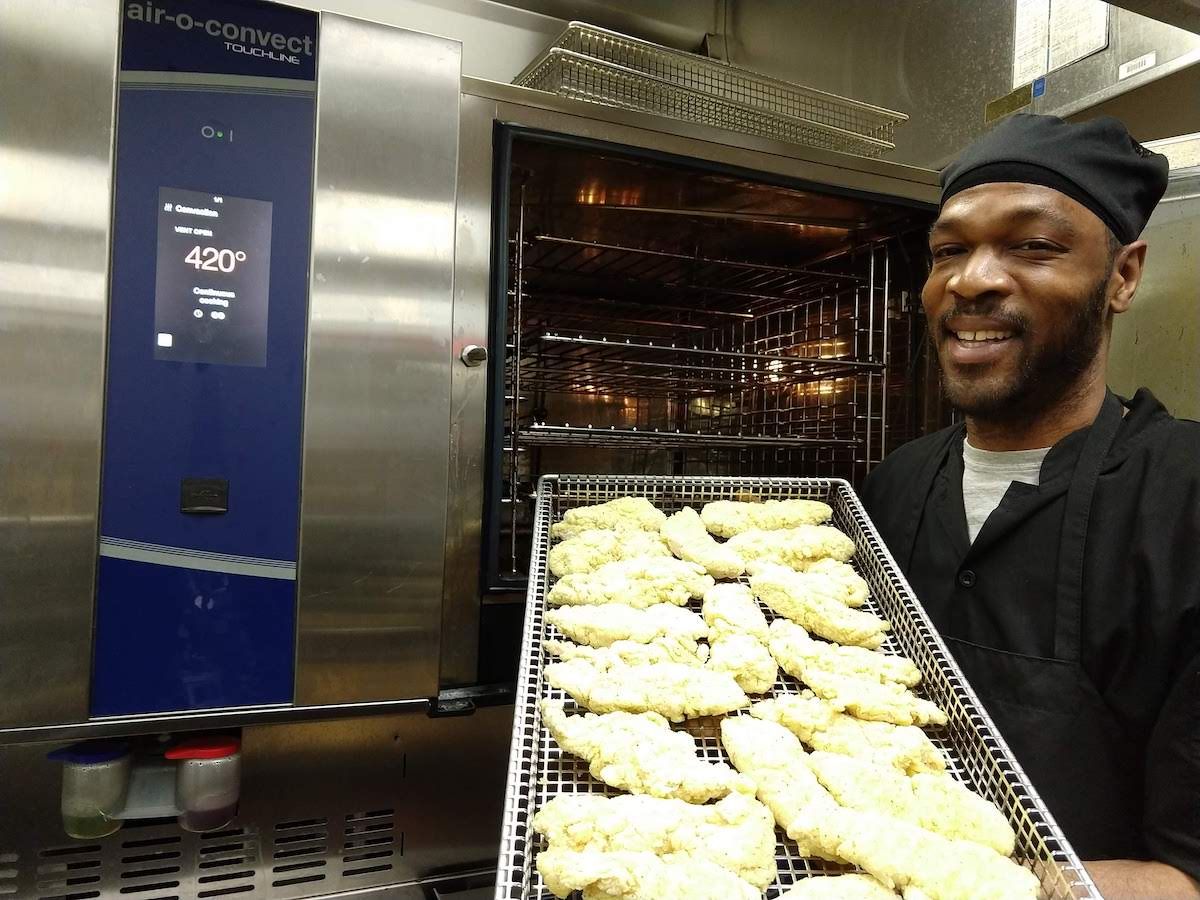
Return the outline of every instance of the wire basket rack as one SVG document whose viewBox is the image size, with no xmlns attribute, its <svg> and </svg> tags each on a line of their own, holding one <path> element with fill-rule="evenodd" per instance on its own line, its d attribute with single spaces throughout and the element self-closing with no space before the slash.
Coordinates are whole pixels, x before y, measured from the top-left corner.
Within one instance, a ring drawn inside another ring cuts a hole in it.
<svg viewBox="0 0 1200 900">
<path fill-rule="evenodd" d="M 905 114 L 773 78 L 698 55 L 669 48 L 578 22 L 572 22 L 552 45 L 513 80 L 516 84 L 579 99 L 697 122 L 744 133 L 875 158 L 893 149 L 894 127 L 908 118 Z"/>
<path fill-rule="evenodd" d="M 878 535 L 849 484 L 841 479 L 647 476 L 547 475 L 539 481 L 534 527 L 534 538 L 505 803 L 495 900 L 547 900 L 551 897 L 535 867 L 542 844 L 531 828 L 532 815 L 554 796 L 566 792 L 621 793 L 592 778 L 585 762 L 562 752 L 541 724 L 538 702 L 544 698 L 562 699 L 572 708 L 570 697 L 543 682 L 543 666 L 549 659 L 543 647 L 543 639 L 563 637 L 544 621 L 550 525 L 568 508 L 600 503 L 628 495 L 645 496 L 666 513 L 716 500 L 815 499 L 831 504 L 834 524 L 856 543 L 855 568 L 869 584 L 871 598 L 865 608 L 888 619 L 893 627 L 883 649 L 909 657 L 923 673 L 921 692 L 947 711 L 948 725 L 926 731 L 948 760 L 947 771 L 1001 809 L 1017 834 L 1015 859 L 1038 875 L 1044 900 L 1070 900 L 1101 897 L 1078 859 L 959 670 Z M 764 896 L 776 899 L 800 878 L 847 871 L 846 867 L 802 856 L 792 840 L 780 836 L 776 848 L 777 877 Z M 719 717 L 689 720 L 681 726 L 696 739 L 701 757 L 729 763 L 719 739 Z M 801 692 L 803 687 L 796 679 L 781 673 L 769 697 Z"/>
</svg>

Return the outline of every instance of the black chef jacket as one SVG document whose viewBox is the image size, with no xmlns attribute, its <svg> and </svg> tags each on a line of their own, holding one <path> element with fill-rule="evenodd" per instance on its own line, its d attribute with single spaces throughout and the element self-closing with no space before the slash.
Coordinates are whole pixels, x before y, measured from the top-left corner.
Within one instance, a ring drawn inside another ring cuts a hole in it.
<svg viewBox="0 0 1200 900">
<path fill-rule="evenodd" d="M 1095 479 L 1082 490 L 1070 488 L 1090 437 L 1104 419 L 1061 440 L 1045 456 L 1038 486 L 1013 483 L 972 544 L 969 539 L 962 492 L 964 426 L 960 424 L 898 447 L 867 479 L 862 494 L 868 513 L 1026 772 L 1082 858 L 1154 858 L 1173 865 L 1200 880 L 1200 423 L 1177 420 L 1144 388 L 1128 402 L 1108 394 L 1108 438 L 1094 455 Z M 1078 569 L 1074 618 L 1065 584 Z M 1091 501 L 1089 514 L 1078 515 L 1081 492 Z M 1069 716 L 1083 708 L 1076 731 Z"/>
</svg>

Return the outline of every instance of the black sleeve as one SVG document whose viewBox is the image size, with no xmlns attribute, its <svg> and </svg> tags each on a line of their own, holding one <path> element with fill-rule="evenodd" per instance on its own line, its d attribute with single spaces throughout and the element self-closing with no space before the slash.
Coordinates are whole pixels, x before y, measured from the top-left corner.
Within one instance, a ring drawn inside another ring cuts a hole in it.
<svg viewBox="0 0 1200 900">
<path fill-rule="evenodd" d="M 1147 845 L 1154 858 L 1178 868 L 1200 882 L 1200 655 L 1196 655 L 1182 670 L 1160 712 L 1150 738 L 1146 759 L 1146 798 L 1144 826 Z"/>
</svg>

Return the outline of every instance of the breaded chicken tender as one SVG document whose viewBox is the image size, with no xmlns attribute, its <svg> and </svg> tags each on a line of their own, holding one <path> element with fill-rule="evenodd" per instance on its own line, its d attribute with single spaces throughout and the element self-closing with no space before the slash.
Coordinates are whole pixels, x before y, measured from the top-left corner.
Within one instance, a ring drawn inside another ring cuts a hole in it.
<svg viewBox="0 0 1200 900">
<path fill-rule="evenodd" d="M 932 900 L 1034 900 L 1039 894 L 1039 881 L 1036 875 L 1008 858 L 978 843 L 947 838 L 900 819 L 875 813 L 839 808 L 829 813 L 801 816 L 797 828 L 801 838 L 820 843 L 825 850 L 836 853 L 886 885 L 907 892 L 912 887 L 911 896 L 919 892 Z"/>
<path fill-rule="evenodd" d="M 604 647 L 621 640 L 647 643 L 661 637 L 677 640 L 697 640 L 708 636 L 708 628 L 701 617 L 693 611 L 668 604 L 659 604 L 641 610 L 618 604 L 603 604 L 594 606 L 568 606 L 547 610 L 545 620 L 575 642 L 594 647 Z"/>
<path fill-rule="evenodd" d="M 746 564 L 771 562 L 795 569 L 799 569 L 812 562 L 826 558 L 844 562 L 850 559 L 855 551 L 855 545 L 851 539 L 834 527 L 821 525 L 804 525 L 793 528 L 774 530 L 755 530 L 742 532 L 730 538 L 724 546 L 737 552 Z"/>
<path fill-rule="evenodd" d="M 861 720 L 838 710 L 827 702 L 806 691 L 801 694 L 768 699 L 754 704 L 749 711 L 752 716 L 783 725 L 805 743 L 815 749 L 872 760 L 885 765 L 891 765 L 908 774 L 923 772 L 939 773 L 945 770 L 946 759 L 920 728 L 913 726 L 896 726 L 887 723 Z"/>
<path fill-rule="evenodd" d="M 745 692 L 759 694 L 769 692 L 778 677 L 778 665 L 765 645 L 752 635 L 743 633 L 725 634 L 710 641 L 710 654 L 707 666 L 710 670 L 729 673 Z"/>
<path fill-rule="evenodd" d="M 666 518 L 665 514 L 653 506 L 649 500 L 643 497 L 626 496 L 602 504 L 572 508 L 565 511 L 561 521 L 551 526 L 551 536 L 557 539 L 567 539 L 576 536 L 583 531 L 591 529 L 618 531 L 637 531 L 658 532 Z"/>
<path fill-rule="evenodd" d="M 532 819 L 532 828 L 546 837 L 552 850 L 587 851 L 649 851 L 659 854 L 686 853 L 722 867 L 763 891 L 776 878 L 775 822 L 768 808 L 745 794 L 732 794 L 712 805 L 695 805 L 674 799 L 624 795 L 612 798 L 597 794 L 560 794 L 546 804 Z"/>
<path fill-rule="evenodd" d="M 860 874 L 842 874 L 838 875 L 813 875 L 799 880 L 790 889 L 779 896 L 779 900 L 896 900 L 900 896 L 871 876 Z"/>
<path fill-rule="evenodd" d="M 774 658 L 785 671 L 803 681 L 805 672 L 815 668 L 848 677 L 865 678 L 886 682 L 894 682 L 910 687 L 920 683 L 921 672 L 912 661 L 904 657 L 853 646 L 843 646 L 812 639 L 802 627 L 786 619 L 777 619 L 770 625 L 768 644 Z"/>
<path fill-rule="evenodd" d="M 832 670 L 809 666 L 805 668 L 804 682 L 818 696 L 859 719 L 884 722 L 900 726 L 912 725 L 921 726 L 947 724 L 947 715 L 934 703 L 916 695 L 902 684 L 893 681 L 881 682 L 875 678 L 847 676 Z"/>
<path fill-rule="evenodd" d="M 655 556 L 670 556 L 670 551 L 659 533 L 640 531 L 629 531 L 621 532 L 593 529 L 588 529 L 550 548 L 547 558 L 547 563 L 551 573 L 558 577 L 574 573 L 590 572 L 607 563 L 619 560 Z"/>
<path fill-rule="evenodd" d="M 1007 857 L 1014 851 L 1015 837 L 1013 829 L 999 809 L 948 775 L 919 774 L 910 777 L 891 766 L 878 764 L 867 760 L 817 750 L 808 756 L 809 766 L 818 779 L 840 805 L 850 809 L 881 813 L 908 821 L 949 838 L 975 841 Z"/>
<path fill-rule="evenodd" d="M 661 856 L 649 851 L 570 851 L 549 849 L 537 855 L 537 868 L 548 889 L 558 898 L 566 898 L 575 890 L 581 890 L 583 900 L 718 900 L 761 900 L 762 892 L 722 867 L 686 854 L 668 854 Z"/>
<path fill-rule="evenodd" d="M 580 659 L 546 665 L 543 676 L 550 685 L 565 691 L 579 703 L 596 713 L 617 711 L 638 712 L 654 711 L 676 722 L 695 717 L 717 715 L 748 706 L 750 701 L 731 675 L 721 672 L 672 663 L 632 666 L 616 666 L 606 669 Z"/>
<path fill-rule="evenodd" d="M 769 633 L 766 617 L 747 586 L 739 583 L 719 583 L 707 590 L 703 595 L 702 615 L 710 630 L 710 637 L 714 639 L 727 634 L 747 634 L 765 643 L 768 639 Z"/>
<path fill-rule="evenodd" d="M 683 606 L 693 597 L 700 598 L 715 582 L 701 566 L 666 556 L 653 556 L 619 560 L 604 564 L 594 571 L 568 574 L 559 579 L 545 596 L 549 605 L 596 605 L 610 603 L 621 604 L 636 608 L 645 608 L 662 602 Z"/>
<path fill-rule="evenodd" d="M 789 834 L 803 811 L 829 812 L 836 808 L 836 801 L 820 783 L 806 763 L 805 754 L 796 737 L 781 725 L 744 716 L 731 716 L 722 720 L 720 727 L 722 744 L 735 768 L 755 784 L 757 797 L 771 810 L 779 827 Z M 807 856 L 819 856 L 838 862 L 838 857 L 825 852 L 820 843 L 798 840 L 800 854 Z"/>
<path fill-rule="evenodd" d="M 825 576 L 829 595 L 849 606 L 857 608 L 864 606 L 869 596 L 869 585 L 853 568 L 849 563 L 828 558 L 813 561 L 798 569 L 808 574 Z M 756 562 L 747 566 L 751 574 L 765 563 Z"/>
<path fill-rule="evenodd" d="M 708 503 L 701 509 L 700 517 L 710 534 L 725 538 L 751 530 L 776 530 L 796 527 L 802 525 L 824 523 L 832 517 L 832 509 L 827 503 L 802 499 L 770 500 L 759 502 L 715 501 Z"/>
<path fill-rule="evenodd" d="M 798 743 L 790 745 L 779 726 L 742 717 L 732 717 L 721 721 L 722 743 L 736 768 L 756 783 L 758 796 L 772 810 L 777 822 L 798 845 L 803 854 L 853 863 L 888 887 L 903 889 L 913 885 L 934 900 L 1003 900 L 1037 897 L 1038 878 L 992 849 L 970 841 L 948 839 L 904 820 L 878 813 L 845 809 L 821 783 Z"/>
<path fill-rule="evenodd" d="M 673 798 L 692 803 L 704 803 L 736 792 L 753 794 L 753 784 L 724 763 L 710 763 L 698 757 L 694 739 L 685 732 L 672 730 L 664 716 L 650 712 L 636 714 L 621 712 L 567 716 L 562 701 L 542 700 L 540 706 L 542 720 L 561 750 L 585 760 L 593 777 L 615 788 L 661 798 Z"/>
<path fill-rule="evenodd" d="M 746 570 L 742 556 L 725 544 L 720 544 L 711 537 L 694 509 L 687 507 L 668 518 L 662 527 L 662 534 L 671 552 L 681 559 L 699 564 L 714 578 L 736 578 Z"/>
<path fill-rule="evenodd" d="M 750 587 L 755 596 L 777 613 L 804 627 L 807 631 L 844 645 L 852 645 L 875 649 L 881 645 L 890 626 L 888 622 L 868 612 L 851 608 L 828 594 L 825 576 L 797 572 L 782 566 L 762 566 L 750 579 Z"/>
<path fill-rule="evenodd" d="M 581 659 L 590 661 L 607 668 L 616 665 L 644 665 L 667 662 L 671 662 L 698 667 L 704 665 L 710 654 L 708 646 L 690 639 L 672 638 L 659 636 L 648 643 L 641 643 L 629 640 L 619 640 L 605 647 L 596 648 L 564 641 L 547 640 L 542 643 L 549 654 L 562 660 Z"/>
</svg>

